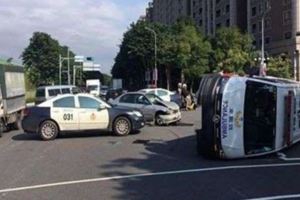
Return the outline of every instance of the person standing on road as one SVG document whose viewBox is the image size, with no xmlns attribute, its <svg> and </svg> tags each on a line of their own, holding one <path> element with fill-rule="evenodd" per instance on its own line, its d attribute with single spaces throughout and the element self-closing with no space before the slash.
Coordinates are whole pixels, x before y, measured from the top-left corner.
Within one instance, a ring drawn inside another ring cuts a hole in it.
<svg viewBox="0 0 300 200">
<path fill-rule="evenodd" d="M 177 93 L 180 95 L 182 94 L 182 84 L 180 83 L 178 83 Z"/>
</svg>

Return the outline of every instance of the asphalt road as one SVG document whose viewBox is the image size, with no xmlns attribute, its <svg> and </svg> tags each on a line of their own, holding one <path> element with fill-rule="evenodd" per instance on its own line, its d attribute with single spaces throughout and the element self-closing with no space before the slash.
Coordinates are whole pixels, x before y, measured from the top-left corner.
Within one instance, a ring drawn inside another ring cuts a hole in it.
<svg viewBox="0 0 300 200">
<path fill-rule="evenodd" d="M 196 143 L 192 125 L 197 116 L 194 112 L 185 112 L 181 123 L 177 126 L 162 127 L 146 126 L 140 133 L 124 137 L 118 137 L 112 136 L 107 133 L 86 133 L 65 135 L 53 141 L 46 142 L 40 141 L 38 136 L 25 134 L 21 131 L 13 131 L 5 134 L 0 140 L 0 199 L 39 199 L 70 199 L 74 200 L 89 199 L 157 199 L 180 199 L 244 199 L 275 196 L 290 197 L 285 195 L 300 194 L 300 160 L 282 160 L 276 154 L 258 158 L 226 161 L 214 160 L 207 160 L 197 155 L 195 147 Z M 284 152 L 287 158 L 295 158 L 300 157 L 300 145 L 296 145 Z"/>
</svg>

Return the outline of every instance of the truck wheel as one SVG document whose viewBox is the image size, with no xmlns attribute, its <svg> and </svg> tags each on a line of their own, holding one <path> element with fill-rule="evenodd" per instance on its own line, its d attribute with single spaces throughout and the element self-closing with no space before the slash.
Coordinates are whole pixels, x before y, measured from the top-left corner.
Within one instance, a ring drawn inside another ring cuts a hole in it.
<svg viewBox="0 0 300 200">
<path fill-rule="evenodd" d="M 58 133 L 58 129 L 57 124 L 52 121 L 48 120 L 46 121 L 45 121 L 40 125 L 39 132 L 41 139 L 46 141 L 49 140 L 53 140 L 57 137 Z"/>
<path fill-rule="evenodd" d="M 132 130 L 131 124 L 130 120 L 126 117 L 118 117 L 115 121 L 113 125 L 113 130 L 116 135 L 121 136 L 125 136 L 129 134 Z"/>
</svg>

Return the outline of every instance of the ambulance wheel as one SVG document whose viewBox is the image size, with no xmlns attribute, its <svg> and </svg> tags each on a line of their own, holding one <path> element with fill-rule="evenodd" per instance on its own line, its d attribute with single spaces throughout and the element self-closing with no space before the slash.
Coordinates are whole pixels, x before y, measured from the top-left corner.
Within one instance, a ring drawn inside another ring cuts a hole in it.
<svg viewBox="0 0 300 200">
<path fill-rule="evenodd" d="M 41 139 L 46 141 L 49 140 L 54 140 L 58 135 L 58 127 L 55 122 L 54 122 L 50 120 L 47 120 L 43 122 L 40 126 L 39 132 Z"/>
<path fill-rule="evenodd" d="M 113 128 L 114 133 L 118 136 L 125 136 L 129 134 L 132 130 L 131 124 L 130 120 L 126 117 L 120 116 L 122 117 L 119 117 L 114 121 Z"/>
</svg>

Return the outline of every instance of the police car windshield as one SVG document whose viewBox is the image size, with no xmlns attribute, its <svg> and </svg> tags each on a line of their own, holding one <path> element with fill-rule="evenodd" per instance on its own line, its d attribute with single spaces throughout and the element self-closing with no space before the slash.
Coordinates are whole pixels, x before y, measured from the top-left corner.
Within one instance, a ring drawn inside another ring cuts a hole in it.
<svg viewBox="0 0 300 200">
<path fill-rule="evenodd" d="M 244 116 L 244 138 L 245 154 L 254 154 L 274 150 L 274 145 L 276 129 L 276 105 L 277 91 L 275 86 L 270 85 L 253 81 L 248 81 L 247 83 L 246 90 Z"/>
</svg>

